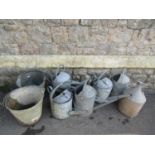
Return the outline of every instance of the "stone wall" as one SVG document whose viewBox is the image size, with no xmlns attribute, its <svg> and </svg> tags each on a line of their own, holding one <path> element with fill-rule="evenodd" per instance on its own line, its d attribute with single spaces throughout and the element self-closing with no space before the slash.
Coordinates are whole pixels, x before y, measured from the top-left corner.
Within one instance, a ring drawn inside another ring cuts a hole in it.
<svg viewBox="0 0 155 155">
<path fill-rule="evenodd" d="M 64 54 L 91 54 L 122 55 L 155 55 L 155 20 L 91 20 L 77 20 L 52 20 L 48 19 L 44 20 L 4 20 L 0 19 L 0 54 Z"/>
<path fill-rule="evenodd" d="M 155 20 L 89 20 L 81 19 L 69 20 L 61 20 L 57 19 L 53 20 L 49 19 L 35 20 L 8 20 L 0 19 L 0 55 L 38 55 L 55 54 L 59 55 L 63 54 L 67 55 L 71 54 L 76 55 L 118 55 L 140 55 L 155 56 Z M 134 84 L 136 80 L 140 80 L 147 83 L 150 88 L 155 88 L 155 69 L 128 69 L 127 71 Z M 7 82 L 14 82 L 18 74 L 22 72 L 23 70 L 19 68 L 0 68 L 0 86 L 4 85 L 6 81 Z M 106 69 L 68 69 L 72 74 L 76 76 L 80 74 L 82 75 L 86 74 L 99 73 Z M 121 71 L 121 69 L 107 69 L 109 73 L 113 74 Z M 54 71 L 51 69 L 41 69 L 44 71 Z"/>
</svg>

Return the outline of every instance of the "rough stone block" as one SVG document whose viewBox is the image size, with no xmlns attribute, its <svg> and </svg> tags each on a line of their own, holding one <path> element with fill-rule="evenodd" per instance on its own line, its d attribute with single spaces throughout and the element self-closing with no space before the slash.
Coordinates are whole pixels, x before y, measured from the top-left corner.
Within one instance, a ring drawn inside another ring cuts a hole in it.
<svg viewBox="0 0 155 155">
<path fill-rule="evenodd" d="M 44 54 L 42 55 L 47 54 L 58 54 L 57 51 L 58 53 L 57 45 L 52 43 L 50 44 L 40 44 L 40 54 Z"/>
<path fill-rule="evenodd" d="M 86 75 L 87 73 L 87 69 L 74 69 L 73 74 L 76 75 Z"/>
<path fill-rule="evenodd" d="M 62 22 L 60 19 L 45 19 L 44 22 L 46 25 L 51 26 L 60 26 Z"/>
<path fill-rule="evenodd" d="M 77 42 L 75 43 L 80 42 L 84 42 L 88 40 L 89 36 L 88 28 L 86 27 L 71 27 L 68 29 L 69 37 L 69 41 L 72 42 Z"/>
<path fill-rule="evenodd" d="M 26 55 L 33 54 L 40 54 L 40 52 L 39 45 L 34 42 L 30 41 L 29 41 L 25 43 L 20 45 L 19 48 L 19 53 L 22 54 L 28 54 Z"/>
<path fill-rule="evenodd" d="M 79 24 L 79 19 L 63 19 L 62 21 L 62 25 L 67 26 L 75 26 Z"/>
<path fill-rule="evenodd" d="M 58 44 L 63 43 L 69 42 L 68 41 L 68 35 L 66 27 L 51 27 L 51 31 L 52 41 L 56 43 L 60 43 Z"/>
<path fill-rule="evenodd" d="M 108 37 L 109 41 L 112 41 L 118 43 L 122 43 L 129 42 L 131 39 L 133 31 L 129 29 L 115 28 L 111 28 L 110 30 L 109 28 L 109 33 Z"/>
<path fill-rule="evenodd" d="M 91 26 L 93 23 L 93 21 L 89 19 L 81 19 L 80 22 L 81 25 L 86 26 Z"/>
<path fill-rule="evenodd" d="M 151 83 L 155 83 L 155 75 L 150 75 L 150 77 L 146 80 Z"/>
<path fill-rule="evenodd" d="M 128 28 L 137 30 L 149 28 L 151 26 L 152 22 L 152 20 L 146 19 L 129 19 L 127 22 L 127 24 Z"/>
<path fill-rule="evenodd" d="M 30 27 L 27 29 L 28 38 L 31 42 L 32 41 L 39 43 L 51 43 L 50 28 L 46 26 L 40 25 L 36 25 L 38 26 Z"/>
<path fill-rule="evenodd" d="M 147 75 L 145 74 L 132 74 L 132 78 L 134 81 L 138 81 L 145 82 L 147 79 Z"/>
</svg>

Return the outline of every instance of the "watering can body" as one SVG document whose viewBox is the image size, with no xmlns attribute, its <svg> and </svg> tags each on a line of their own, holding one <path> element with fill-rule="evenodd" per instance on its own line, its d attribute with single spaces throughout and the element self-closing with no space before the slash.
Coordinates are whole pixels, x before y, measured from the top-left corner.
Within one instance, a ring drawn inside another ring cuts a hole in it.
<svg viewBox="0 0 155 155">
<path fill-rule="evenodd" d="M 103 101 L 108 98 L 111 92 L 113 85 L 112 81 L 109 79 L 105 77 L 105 78 L 97 80 L 97 81 L 94 86 L 97 92 L 97 96 L 99 99 L 99 100 Z"/>
<path fill-rule="evenodd" d="M 131 88 L 125 91 L 124 94 L 130 94 L 130 96 L 122 99 L 120 101 L 118 107 L 119 108 L 120 112 L 127 116 L 132 118 L 137 116 L 146 102 L 146 98 L 144 94 L 144 92 L 142 92 L 142 87 L 140 86 L 138 86 L 134 88 Z"/>
<path fill-rule="evenodd" d="M 51 93 L 50 94 L 50 102 L 52 115 L 57 119 L 65 119 L 69 117 L 70 116 L 69 113 L 72 109 L 72 104 L 73 98 L 72 93 L 68 90 L 67 89 L 63 90 L 60 94 L 54 97 L 55 94 L 57 90 L 62 84 L 59 85 L 53 89 Z M 61 88 L 62 90 L 62 87 Z"/>
<path fill-rule="evenodd" d="M 70 82 L 71 84 L 71 77 L 68 73 L 64 72 L 61 72 L 57 74 L 53 82 L 53 87 L 55 87 L 63 83 L 66 83 L 61 87 L 66 88 L 67 88 L 69 84 Z"/>
<path fill-rule="evenodd" d="M 126 75 L 123 73 L 115 75 L 112 79 L 113 84 L 112 95 L 116 95 L 114 96 L 118 95 L 122 95 L 123 91 L 127 89 L 129 86 L 130 82 L 130 78 Z"/>
<path fill-rule="evenodd" d="M 76 91 L 75 96 L 75 101 L 74 105 L 75 111 L 80 111 L 82 112 L 83 110 L 83 113 L 81 113 L 81 116 L 90 116 L 88 115 L 92 114 L 94 106 L 96 95 L 96 91 L 92 86 L 88 85 L 85 82 L 84 86 L 80 86 L 82 87 L 81 91 L 77 93 Z"/>
<path fill-rule="evenodd" d="M 27 86 L 20 88 L 16 89 L 11 92 L 6 96 L 5 96 L 4 100 L 4 104 L 6 108 L 7 109 L 8 109 L 13 116 L 21 123 L 25 125 L 32 125 L 39 121 L 40 118 L 42 114 L 42 109 L 44 93 L 45 89 L 37 86 Z M 33 104 L 31 107 L 30 105 L 33 103 Z"/>
</svg>

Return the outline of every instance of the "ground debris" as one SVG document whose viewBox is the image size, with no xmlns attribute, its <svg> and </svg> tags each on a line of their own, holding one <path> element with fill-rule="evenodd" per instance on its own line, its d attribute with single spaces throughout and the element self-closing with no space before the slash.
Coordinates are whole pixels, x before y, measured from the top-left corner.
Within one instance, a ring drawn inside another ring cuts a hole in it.
<svg viewBox="0 0 155 155">
<path fill-rule="evenodd" d="M 32 127 L 28 127 L 25 132 L 22 133 L 22 135 L 35 135 L 41 133 L 45 128 L 45 126 L 41 126 L 41 128 L 37 129 L 32 129 Z"/>
</svg>

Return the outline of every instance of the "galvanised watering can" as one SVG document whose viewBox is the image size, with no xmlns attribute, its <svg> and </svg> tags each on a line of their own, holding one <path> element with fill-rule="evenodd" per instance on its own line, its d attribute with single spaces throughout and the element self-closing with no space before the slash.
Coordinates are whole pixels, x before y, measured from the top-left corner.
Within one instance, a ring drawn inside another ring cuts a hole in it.
<svg viewBox="0 0 155 155">
<path fill-rule="evenodd" d="M 109 78 L 105 77 L 103 79 L 103 75 L 106 73 L 101 74 L 98 78 L 97 81 L 94 82 L 94 86 L 97 92 L 97 96 L 98 100 L 100 100 L 102 102 L 109 97 L 110 94 L 113 87 L 113 83 L 112 82 Z"/>
<path fill-rule="evenodd" d="M 91 86 L 87 84 L 88 80 L 83 84 L 80 84 L 77 88 L 75 92 L 75 98 L 74 107 L 74 111 L 70 112 L 71 115 L 75 115 L 88 116 L 91 114 L 92 114 L 94 106 L 96 95 L 96 90 Z"/>
<path fill-rule="evenodd" d="M 125 73 L 125 71 L 122 72 L 124 73 L 118 74 L 112 77 L 113 87 L 112 91 L 112 95 L 122 95 L 123 91 L 128 88 L 130 83 L 130 79 Z"/>
<path fill-rule="evenodd" d="M 57 73 L 56 71 L 55 79 L 53 81 L 53 86 L 54 88 L 59 85 L 63 83 L 66 83 L 62 86 L 61 87 L 67 88 L 65 87 L 69 87 L 68 86 L 71 82 L 71 75 L 66 72 L 65 73 L 65 69 L 63 65 L 62 65 L 60 66 L 59 67 Z"/>
<path fill-rule="evenodd" d="M 65 119 L 69 117 L 69 112 L 72 111 L 72 107 L 73 95 L 71 91 L 67 89 L 65 89 L 62 87 L 64 83 L 61 83 L 61 84 L 57 86 L 52 90 L 52 87 L 49 87 L 50 91 L 51 91 L 50 96 L 50 102 L 52 115 L 57 119 Z"/>
<path fill-rule="evenodd" d="M 53 81 L 53 86 L 54 88 L 59 85 L 63 83 L 64 84 L 60 87 L 62 88 L 66 88 L 71 87 L 72 83 L 74 85 L 75 84 L 76 85 L 82 83 L 77 81 L 72 80 L 71 75 L 69 73 L 65 72 L 65 68 L 62 64 L 61 67 L 60 65 L 55 75 L 55 77 Z"/>
</svg>

